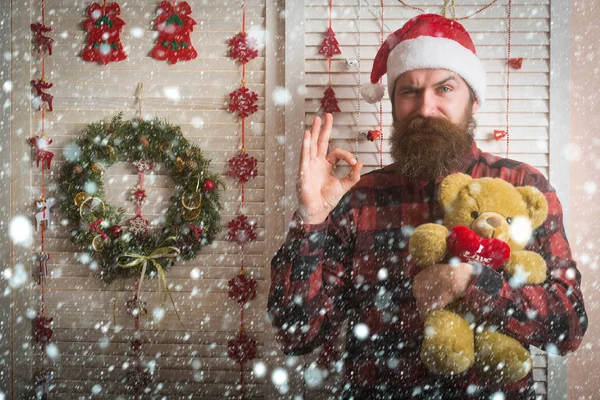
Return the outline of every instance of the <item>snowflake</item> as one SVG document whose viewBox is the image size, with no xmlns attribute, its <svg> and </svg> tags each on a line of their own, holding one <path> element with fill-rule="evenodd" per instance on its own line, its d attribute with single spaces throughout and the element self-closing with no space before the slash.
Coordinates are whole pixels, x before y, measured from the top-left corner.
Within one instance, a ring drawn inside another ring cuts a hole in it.
<svg viewBox="0 0 600 400">
<path fill-rule="evenodd" d="M 256 50 L 257 45 L 257 41 L 254 37 L 250 36 L 245 32 L 240 32 L 229 41 L 230 52 L 229 50 L 229 57 L 236 60 L 242 64 L 245 64 L 251 60 L 255 59 L 258 55 L 258 50 Z"/>
<path fill-rule="evenodd" d="M 228 341 L 228 356 L 232 359 L 236 360 L 240 364 L 244 364 L 244 363 L 253 359 L 256 357 L 257 348 L 256 341 L 248 336 L 244 332 L 240 332 L 238 336 L 234 339 Z"/>
<path fill-rule="evenodd" d="M 240 215 L 228 223 L 229 231 L 227 237 L 228 240 L 237 242 L 238 244 L 243 245 L 248 242 L 256 240 L 257 237 L 254 228 L 254 223 L 249 223 L 247 217 L 244 215 Z"/>
<path fill-rule="evenodd" d="M 149 233 L 148 232 L 149 226 L 149 221 L 143 218 L 139 215 L 138 215 L 128 220 L 129 226 L 129 230 L 132 234 L 137 236 Z"/>
<path fill-rule="evenodd" d="M 247 87 L 243 86 L 238 89 L 230 93 L 229 98 L 229 111 L 233 113 L 237 113 L 239 117 L 247 117 L 258 111 L 258 106 L 255 104 L 258 100 L 258 96 L 255 92 L 251 92 Z"/>
<path fill-rule="evenodd" d="M 133 167 L 137 169 L 139 173 L 140 172 L 148 171 L 152 169 L 152 162 L 147 160 L 142 159 L 133 162 Z"/>
<path fill-rule="evenodd" d="M 229 168 L 228 175 L 242 184 L 247 182 L 258 175 L 257 164 L 258 162 L 256 158 L 250 156 L 244 151 L 240 151 L 237 155 L 228 160 Z"/>
<path fill-rule="evenodd" d="M 230 280 L 229 280 L 228 284 L 229 290 L 228 294 L 230 299 L 235 300 L 241 305 L 243 305 L 249 301 L 255 299 L 257 292 L 257 281 L 253 278 L 249 278 L 245 275 L 241 273 Z"/>
</svg>

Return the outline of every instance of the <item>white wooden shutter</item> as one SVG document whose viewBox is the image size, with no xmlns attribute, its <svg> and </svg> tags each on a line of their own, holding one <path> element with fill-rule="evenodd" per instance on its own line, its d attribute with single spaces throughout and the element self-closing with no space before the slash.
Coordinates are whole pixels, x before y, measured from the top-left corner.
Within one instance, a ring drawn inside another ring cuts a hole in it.
<svg viewBox="0 0 600 400">
<path fill-rule="evenodd" d="M 150 310 L 149 317 L 142 319 L 143 359 L 156 361 L 155 394 L 207 398 L 226 398 L 239 396 L 239 365 L 227 357 L 227 341 L 237 333 L 239 326 L 239 306 L 227 296 L 227 282 L 238 273 L 241 260 L 240 246 L 226 240 L 226 224 L 240 213 L 241 187 L 226 177 L 227 161 L 241 148 L 240 121 L 227 110 L 228 93 L 240 86 L 241 67 L 227 56 L 228 40 L 241 30 L 243 0 L 224 2 L 188 1 L 197 24 L 190 38 L 199 55 L 195 60 L 170 65 L 149 56 L 156 40 L 151 25 L 159 1 L 135 0 L 121 3 L 121 18 L 126 22 L 121 37 L 128 59 L 104 66 L 83 61 L 79 56 L 87 41 L 82 25 L 89 2 L 45 0 L 46 22 L 54 27 L 51 35 L 55 40 L 53 55 L 46 58 L 46 76 L 53 84 L 54 112 L 46 112 L 46 134 L 54 140 L 51 149 L 55 154 L 51 175 L 46 175 L 46 196 L 52 196 L 56 190 L 54 183 L 63 160 L 62 150 L 88 123 L 110 118 L 122 110 L 126 119 L 136 117 L 135 91 L 139 82 L 144 82 L 143 111 L 147 118 L 157 117 L 181 126 L 185 136 L 203 149 L 204 157 L 212 160 L 211 169 L 224 175 L 227 188 L 222 195 L 222 224 L 225 228 L 212 246 L 206 246 L 195 260 L 178 263 L 166 274 L 176 305 L 186 327 L 181 327 L 170 304 L 165 304 L 166 316 L 160 324 L 152 324 L 151 310 L 159 304 L 155 281 L 145 281 L 143 290 Z M 46 236 L 46 247 L 51 256 L 46 305 L 48 315 L 54 317 L 54 342 L 60 353 L 53 366 L 56 373 L 51 398 L 67 399 L 90 395 L 95 384 L 101 390 L 95 398 L 112 399 L 125 394 L 123 365 L 129 360 L 129 342 L 135 321 L 126 314 L 124 304 L 133 292 L 133 282 L 117 282 L 114 286 L 101 283 L 98 272 L 81 263 L 81 250 L 69 242 L 69 227 L 60 223 L 62 216 L 57 206 L 53 224 Z M 246 216 L 256 221 L 258 240 L 245 246 L 244 269 L 259 281 L 259 295 L 245 311 L 246 332 L 258 341 L 258 358 L 263 358 L 266 326 L 264 314 L 268 284 L 265 279 L 265 259 L 268 255 L 265 239 L 265 197 L 273 196 L 265 186 L 265 0 L 247 0 L 247 30 L 256 34 L 260 44 L 260 56 L 246 65 L 247 86 L 259 94 L 259 111 L 246 120 L 246 150 L 259 161 L 259 176 L 245 185 Z M 40 368 L 40 347 L 24 351 L 20 346 L 31 343 L 30 335 L 15 338 L 15 394 L 28 398 L 32 377 Z M 128 188 L 138 180 L 122 162 L 107 171 L 105 182 L 114 177 L 114 183 L 106 185 L 108 203 L 126 207 L 131 217 L 135 208 L 126 200 Z M 40 15 L 40 0 L 15 9 L 13 20 L 25 26 L 14 30 L 22 52 L 33 54 L 34 47 L 29 44 L 28 24 Z M 40 196 L 40 169 L 30 168 L 31 186 L 25 182 L 15 189 L 27 205 L 21 210 L 29 216 L 32 202 Z M 17 316 L 25 317 L 26 310 L 39 308 L 39 287 L 33 283 L 16 301 Z M 172 185 L 168 177 L 149 175 L 145 184 L 150 198 L 169 197 Z M 264 381 L 252 375 L 253 362 L 245 365 L 246 394 L 252 397 L 264 397 Z M 19 120 L 32 119 L 22 138 L 38 132 L 41 114 L 22 107 L 13 111 Z M 39 76 L 39 71 L 30 71 L 29 57 L 14 60 L 15 76 L 28 83 L 30 76 Z M 145 217 L 152 218 L 168 205 L 151 203 L 143 208 Z M 124 329 L 113 338 L 113 296 L 116 288 L 117 322 Z M 28 85 L 23 84 L 15 97 L 28 98 Z M 21 144 L 14 151 L 29 155 L 29 149 Z M 29 321 L 24 319 L 19 331 L 27 334 Z M 26 256 L 28 266 L 35 272 L 37 265 Z M 39 59 L 32 55 L 31 67 L 39 67 Z M 41 245 L 37 236 L 31 257 Z M 132 28 L 143 29 L 143 36 L 133 34 Z M 191 277 L 192 270 L 199 270 L 199 277 Z"/>
<path fill-rule="evenodd" d="M 548 176 L 549 168 L 550 30 L 550 0 L 517 0 L 512 2 L 511 21 L 511 58 L 523 57 L 522 70 L 510 70 L 510 144 L 508 157 L 528 163 Z M 379 104 L 360 103 L 360 121 L 357 125 L 359 107 L 357 101 L 359 72 L 361 84 L 368 82 L 373 60 L 380 45 L 381 30 L 380 15 L 380 1 L 361 0 L 360 27 L 360 73 L 356 67 L 347 69 L 346 60 L 358 58 L 358 40 L 359 0 L 333 0 L 333 18 L 332 27 L 340 44 L 342 54 L 333 57 L 331 79 L 342 112 L 335 114 L 331 145 L 354 152 L 358 147 L 358 159 L 364 163 L 363 174 L 379 167 L 379 141 L 369 142 L 361 137 L 356 144 L 357 133 L 379 128 Z M 482 150 L 506 158 L 506 139 L 496 141 L 493 137 L 493 129 L 505 129 L 507 68 L 507 20 L 508 2 L 500 0 L 495 5 L 468 19 L 461 22 L 470 33 L 487 73 L 487 101 L 476 116 L 478 126 L 475 137 L 478 145 Z M 317 53 L 324 33 L 328 27 L 329 0 L 305 0 L 304 68 L 306 88 L 304 106 L 304 123 L 309 126 L 319 108 L 328 81 L 327 58 Z M 419 12 L 403 6 L 398 1 L 384 0 L 384 23 L 391 31 L 385 30 L 385 37 Z M 383 79 L 386 91 L 383 101 L 383 166 L 390 163 L 388 134 L 392 120 L 390 100 L 387 93 L 387 75 Z M 534 377 L 537 382 L 537 393 L 544 398 L 547 391 L 546 381 L 547 355 L 534 349 Z M 457 17 L 469 16 L 491 2 L 487 0 L 455 1 Z M 442 1 L 434 0 L 406 2 L 431 13 L 440 13 Z M 336 172 L 339 176 L 346 174 L 350 168 L 341 165 Z M 330 390 L 320 389 L 321 394 Z"/>
</svg>

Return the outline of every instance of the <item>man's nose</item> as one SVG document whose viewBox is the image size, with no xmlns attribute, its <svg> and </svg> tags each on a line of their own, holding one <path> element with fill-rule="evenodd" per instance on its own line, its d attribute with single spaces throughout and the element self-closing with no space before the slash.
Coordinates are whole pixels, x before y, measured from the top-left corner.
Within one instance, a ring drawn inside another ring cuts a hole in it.
<svg viewBox="0 0 600 400">
<path fill-rule="evenodd" d="M 435 116 L 436 109 L 435 100 L 433 94 L 427 91 L 423 91 L 419 99 L 419 103 L 417 112 L 420 117 L 430 117 Z"/>
</svg>

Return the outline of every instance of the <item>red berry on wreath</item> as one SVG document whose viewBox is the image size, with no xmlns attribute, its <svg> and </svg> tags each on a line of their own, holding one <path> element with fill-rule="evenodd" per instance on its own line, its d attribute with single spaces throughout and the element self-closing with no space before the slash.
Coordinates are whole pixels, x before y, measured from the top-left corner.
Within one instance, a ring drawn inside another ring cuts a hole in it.
<svg viewBox="0 0 600 400">
<path fill-rule="evenodd" d="M 110 231 L 110 235 L 114 238 L 117 238 L 121 236 L 123 232 L 122 231 L 121 227 L 117 225 L 116 225 L 112 227 Z"/>
<path fill-rule="evenodd" d="M 205 179 L 202 188 L 204 192 L 209 193 L 215 190 L 216 186 L 215 182 L 213 180 L 209 179 Z"/>
</svg>

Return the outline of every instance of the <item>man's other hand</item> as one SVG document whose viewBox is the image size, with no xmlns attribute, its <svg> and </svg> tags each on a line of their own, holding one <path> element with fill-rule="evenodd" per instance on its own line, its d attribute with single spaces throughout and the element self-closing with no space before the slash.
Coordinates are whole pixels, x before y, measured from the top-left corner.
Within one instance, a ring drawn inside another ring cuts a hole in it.
<svg viewBox="0 0 600 400">
<path fill-rule="evenodd" d="M 472 279 L 473 267 L 469 264 L 465 263 L 453 264 L 438 264 L 425 268 L 416 275 L 413 280 L 413 294 L 416 300 L 421 319 L 425 321 L 426 315 L 432 311 L 446 307 L 449 304 L 463 297 Z"/>
</svg>

